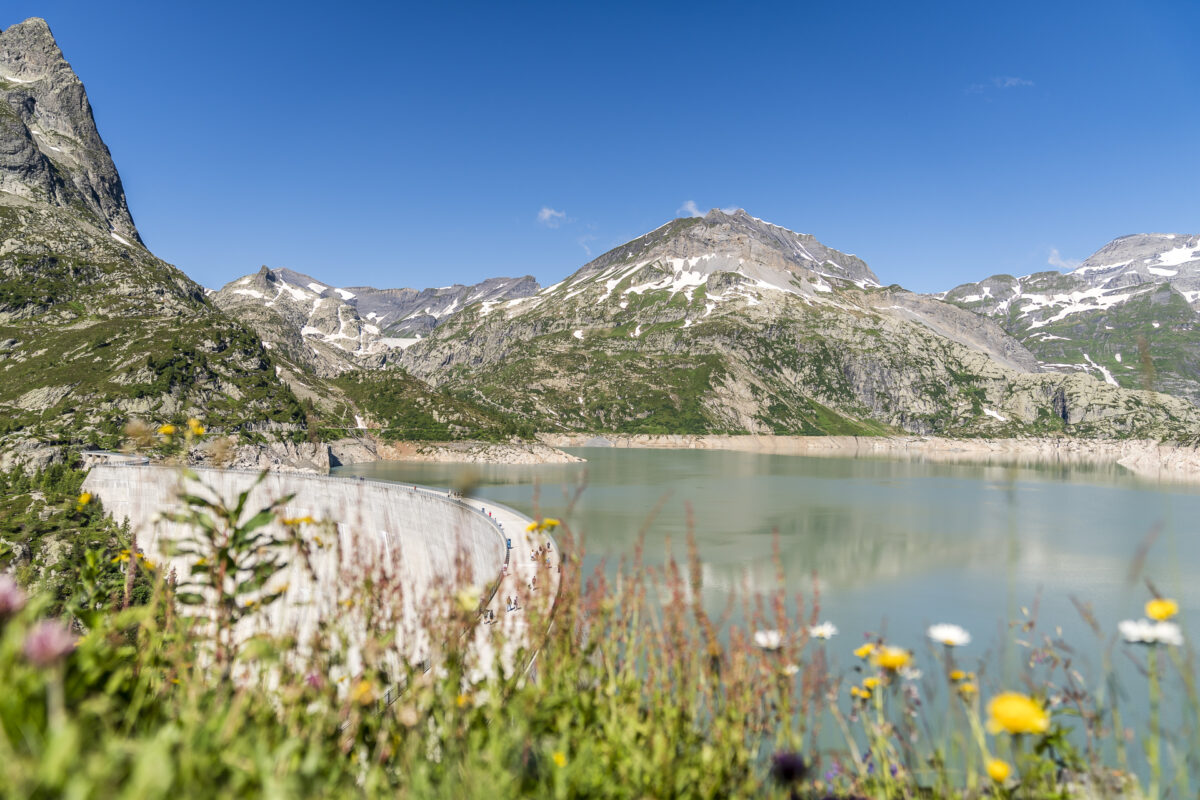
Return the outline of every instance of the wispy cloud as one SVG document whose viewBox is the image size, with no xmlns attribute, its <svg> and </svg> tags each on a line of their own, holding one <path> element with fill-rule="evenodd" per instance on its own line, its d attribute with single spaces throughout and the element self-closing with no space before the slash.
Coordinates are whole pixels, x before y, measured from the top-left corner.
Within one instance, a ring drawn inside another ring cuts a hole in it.
<svg viewBox="0 0 1200 800">
<path fill-rule="evenodd" d="M 577 242 L 589 257 L 592 255 L 592 251 L 588 243 L 597 239 L 597 236 L 591 234 L 587 234 L 578 238 Z"/>
<path fill-rule="evenodd" d="M 688 200 L 675 211 L 676 215 L 690 217 L 700 217 L 704 216 L 704 212 L 701 211 L 693 200 Z"/>
<path fill-rule="evenodd" d="M 547 206 L 543 206 L 538 213 L 537 220 L 539 223 L 551 228 L 557 228 L 566 218 L 566 213 Z"/>
<path fill-rule="evenodd" d="M 993 77 L 988 83 L 974 83 L 969 85 L 964 91 L 968 94 L 981 94 L 990 89 L 1002 90 L 1027 87 L 1031 87 L 1035 85 L 1034 81 L 1014 76 L 1001 76 Z"/>
<path fill-rule="evenodd" d="M 1078 260 L 1063 258 L 1057 248 L 1051 248 L 1049 256 L 1047 260 L 1048 264 L 1062 270 L 1072 270 L 1078 267 L 1082 262 Z"/>
</svg>

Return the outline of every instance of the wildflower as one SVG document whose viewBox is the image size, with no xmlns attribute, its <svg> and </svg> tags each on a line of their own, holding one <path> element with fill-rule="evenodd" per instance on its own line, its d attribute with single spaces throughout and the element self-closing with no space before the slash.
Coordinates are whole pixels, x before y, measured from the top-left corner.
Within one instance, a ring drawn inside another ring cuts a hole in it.
<svg viewBox="0 0 1200 800">
<path fill-rule="evenodd" d="M 809 629 L 810 636 L 818 639 L 829 640 L 838 633 L 837 627 L 831 622 L 827 621 L 814 626 Z"/>
<path fill-rule="evenodd" d="M 459 693 L 456 698 L 456 703 L 457 707 L 461 708 L 465 706 L 469 701 L 469 697 L 465 694 Z"/>
<path fill-rule="evenodd" d="M 460 609 L 465 613 L 478 609 L 481 599 L 481 592 L 476 587 L 470 586 L 459 590 L 455 595 L 455 600 Z"/>
<path fill-rule="evenodd" d="M 782 647 L 783 635 L 779 630 L 757 630 L 753 636 L 755 645 L 764 650 L 773 651 L 778 650 Z"/>
<path fill-rule="evenodd" d="M 1179 608 L 1178 603 L 1174 600 L 1163 598 L 1156 598 L 1147 602 L 1145 606 L 1145 614 L 1151 619 L 1159 622 L 1168 620 L 1172 617 L 1178 614 Z"/>
<path fill-rule="evenodd" d="M 789 786 L 803 780 L 807 773 L 809 768 L 798 752 L 777 752 L 772 756 L 770 774 L 775 781 L 784 786 Z"/>
<path fill-rule="evenodd" d="M 128 549 L 123 549 L 117 556 L 111 559 L 111 563 L 127 563 L 130 559 L 130 553 Z"/>
<path fill-rule="evenodd" d="M 903 680 L 910 681 L 918 681 L 922 676 L 922 671 L 910 666 L 907 666 L 899 668 L 898 673 Z"/>
<path fill-rule="evenodd" d="M 911 662 L 912 656 L 908 651 L 901 648 L 889 646 L 881 646 L 873 655 L 872 661 L 877 666 L 887 670 L 895 671 L 906 666 Z"/>
<path fill-rule="evenodd" d="M 305 679 L 305 683 L 310 687 L 318 690 L 324 687 L 325 681 L 324 677 L 318 672 L 313 671 L 308 673 Z"/>
<path fill-rule="evenodd" d="M 1126 620 L 1118 623 L 1118 629 L 1122 636 L 1127 642 L 1142 644 L 1163 644 L 1175 646 L 1183 646 L 1182 630 L 1178 624 L 1168 621 L 1152 622 L 1143 618 L 1142 620 Z"/>
<path fill-rule="evenodd" d="M 868 689 L 864 689 L 857 686 L 852 686 L 850 690 L 851 696 L 855 698 L 868 699 L 871 695 L 871 691 Z"/>
<path fill-rule="evenodd" d="M 865 689 L 872 690 L 879 686 L 880 682 L 880 678 L 872 676 L 865 678 L 862 683 Z"/>
<path fill-rule="evenodd" d="M 966 699 L 977 692 L 979 688 L 973 683 L 965 682 L 958 685 L 958 690 L 961 696 Z"/>
<path fill-rule="evenodd" d="M 10 576 L 0 573 L 0 619 L 18 613 L 25 605 L 27 598 L 23 591 Z"/>
<path fill-rule="evenodd" d="M 202 423 L 196 418 L 188 418 L 187 423 L 190 434 L 194 436 L 203 436 L 206 430 Z"/>
<path fill-rule="evenodd" d="M 94 497 L 90 492 L 85 491 L 80 494 L 77 500 L 76 507 L 76 512 L 82 511 L 84 507 L 88 505 Z"/>
<path fill-rule="evenodd" d="M 952 681 L 957 682 L 963 681 L 967 677 L 967 673 L 962 670 L 956 670 L 949 672 L 949 677 Z"/>
<path fill-rule="evenodd" d="M 315 524 L 315 521 L 311 515 L 304 515 L 306 516 L 293 518 L 285 518 L 281 520 L 285 526 L 294 527 L 303 524 Z"/>
<path fill-rule="evenodd" d="M 420 720 L 416 708 L 411 705 L 405 705 L 398 710 L 397 715 L 397 719 L 406 727 L 411 728 L 416 726 Z"/>
<path fill-rule="evenodd" d="M 930 626 L 927 631 L 928 637 L 932 640 L 948 647 L 964 646 L 970 643 L 972 637 L 965 629 L 957 625 L 943 623 Z"/>
<path fill-rule="evenodd" d="M 542 520 L 542 530 L 548 530 L 557 527 L 561 524 L 560 520 L 553 518 L 546 518 Z"/>
<path fill-rule="evenodd" d="M 991 758 L 987 760 L 986 767 L 988 776 L 994 781 L 998 783 L 1002 783 L 1007 780 L 1011 772 L 1011 765 L 1001 759 Z"/>
<path fill-rule="evenodd" d="M 876 646 L 874 643 L 868 642 L 855 649 L 852 654 L 861 659 L 864 659 L 870 656 L 876 650 Z"/>
<path fill-rule="evenodd" d="M 1010 734 L 1045 733 L 1050 727 L 1050 714 L 1035 700 L 1025 695 L 1014 692 L 1007 692 L 998 695 L 989 702 L 987 710 L 989 717 L 987 728 L 993 734 L 1003 731 Z"/>
<path fill-rule="evenodd" d="M 553 762 L 560 768 L 565 767 L 567 762 L 566 755 L 561 751 L 555 751 L 552 755 Z"/>
<path fill-rule="evenodd" d="M 373 700 L 373 686 L 371 682 L 367 680 L 361 680 L 355 685 L 350 694 L 351 701 L 364 706 L 370 704 Z"/>
<path fill-rule="evenodd" d="M 800 671 L 800 667 L 794 663 L 790 663 L 781 668 L 782 674 L 788 677 L 795 676 Z"/>
<path fill-rule="evenodd" d="M 162 436 L 169 437 L 175 434 L 177 429 L 174 425 L 169 423 L 160 426 L 157 430 L 158 434 Z"/>
<path fill-rule="evenodd" d="M 36 665 L 42 667 L 50 666 L 72 651 L 75 645 L 75 637 L 59 622 L 52 620 L 42 620 L 27 636 L 24 643 L 24 655 Z"/>
</svg>

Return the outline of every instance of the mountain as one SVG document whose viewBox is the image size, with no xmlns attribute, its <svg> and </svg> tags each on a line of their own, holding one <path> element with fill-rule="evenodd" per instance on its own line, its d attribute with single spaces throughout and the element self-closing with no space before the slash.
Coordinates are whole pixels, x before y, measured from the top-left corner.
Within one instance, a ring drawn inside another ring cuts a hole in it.
<svg viewBox="0 0 1200 800">
<path fill-rule="evenodd" d="M 84 87 L 63 56 L 44 20 L 33 18 L 0 32 L 0 127 L 0 191 L 38 202 L 42 202 L 93 217 L 95 222 L 119 238 L 142 244 L 129 211 L 122 184 L 108 149 L 98 133 Z"/>
<path fill-rule="evenodd" d="M 126 420 L 139 416 L 154 424 L 202 417 L 213 431 L 239 430 L 248 423 L 290 437 L 303 431 L 306 417 L 296 397 L 276 379 L 276 366 L 256 335 L 209 304 L 201 288 L 177 269 L 155 257 L 142 244 L 129 212 L 119 175 L 97 131 L 84 88 L 63 57 L 45 21 L 31 18 L 0 33 L 0 272 L 0 465 L 49 459 L 62 446 L 119 444 Z"/>
<path fill-rule="evenodd" d="M 1167 436 L 1196 429 L 1200 414 L 1191 404 L 1168 396 L 1124 390 L 1081 375 L 1042 372 L 1034 355 L 997 325 L 958 306 L 881 284 L 862 260 L 745 213 L 714 210 L 702 218 L 677 219 L 595 259 L 564 280 L 527 297 L 471 304 L 404 350 L 400 363 L 416 376 L 550 429 L 639 432 L 868 433 L 904 432 L 960 435 L 1068 432 L 1086 435 Z"/>
<path fill-rule="evenodd" d="M 976 283 L 963 284 L 943 294 L 946 301 L 995 321 L 1034 353 L 1044 370 L 1088 372 L 1113 385 L 1163 391 L 1200 403 L 1200 236 L 1177 234 L 1139 234 L 1115 239 L 1068 273 L 1049 271 L 1021 277 L 997 275 Z"/>
<path fill-rule="evenodd" d="M 264 266 L 258 273 L 236 279 L 210 295 L 214 303 L 255 330 L 268 348 L 277 348 L 291 360 L 326 378 L 360 368 L 377 368 L 394 359 L 393 355 L 431 332 L 461 308 L 475 302 L 491 302 L 533 295 L 540 287 L 530 275 L 522 278 L 493 278 L 472 286 L 456 285 L 434 289 L 378 289 L 363 286 L 334 288 L 307 275 L 284 268 L 271 270 Z"/>
</svg>

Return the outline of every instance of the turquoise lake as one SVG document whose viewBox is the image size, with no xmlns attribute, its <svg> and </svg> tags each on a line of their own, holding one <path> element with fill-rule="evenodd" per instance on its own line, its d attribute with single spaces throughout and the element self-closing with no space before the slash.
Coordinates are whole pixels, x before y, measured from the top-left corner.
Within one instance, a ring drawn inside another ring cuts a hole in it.
<svg viewBox="0 0 1200 800">
<path fill-rule="evenodd" d="M 1010 637 L 1007 621 L 1020 618 L 1022 607 L 1038 614 L 1038 632 L 1063 636 L 1078 647 L 1078 666 L 1086 672 L 1098 663 L 1099 645 L 1070 599 L 1090 603 L 1106 636 L 1114 635 L 1118 620 L 1141 616 L 1149 577 L 1163 594 L 1179 599 L 1185 632 L 1200 612 L 1200 486 L 1149 483 L 1118 467 L 968 465 L 875 459 L 780 456 L 722 451 L 575 448 L 587 463 L 531 466 L 471 465 L 382 462 L 337 468 L 338 473 L 438 486 L 471 485 L 483 504 L 490 498 L 530 515 L 561 516 L 583 540 L 589 571 L 606 558 L 611 567 L 632 552 L 644 527 L 646 561 L 661 564 L 669 546 L 682 558 L 690 506 L 703 570 L 704 603 L 713 612 L 724 607 L 731 591 L 770 589 L 778 585 L 772 557 L 773 537 L 778 534 L 788 591 L 810 597 L 815 572 L 820 590 L 821 619 L 835 622 L 841 633 L 828 647 L 843 666 L 853 661 L 849 653 L 868 632 L 885 632 L 889 640 L 921 651 L 927 625 L 948 621 L 968 628 L 975 640 L 960 652 L 964 660 L 982 659 Z M 1129 578 L 1134 556 L 1151 531 L 1157 531 L 1140 578 Z M 569 498 L 582 486 L 578 502 L 568 514 Z"/>
</svg>

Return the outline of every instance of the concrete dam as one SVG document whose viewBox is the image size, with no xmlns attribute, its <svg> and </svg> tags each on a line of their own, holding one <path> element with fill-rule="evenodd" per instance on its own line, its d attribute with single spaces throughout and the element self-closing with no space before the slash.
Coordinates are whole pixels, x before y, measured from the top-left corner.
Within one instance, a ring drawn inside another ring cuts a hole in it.
<svg viewBox="0 0 1200 800">
<path fill-rule="evenodd" d="M 311 517 L 316 523 L 299 525 L 300 535 L 309 547 L 308 565 L 293 557 L 267 587 L 284 592 L 281 599 L 238 623 L 237 636 L 241 640 L 259 632 L 292 633 L 303 643 L 323 619 L 345 623 L 353 650 L 353 592 L 368 584 L 395 619 L 389 619 L 408 658 L 421 659 L 427 654 L 429 633 L 418 626 L 418 611 L 449 600 L 454 590 L 468 584 L 483 590 L 508 577 L 506 538 L 521 539 L 527 519 L 508 509 L 486 509 L 486 501 L 465 501 L 433 489 L 359 479 L 292 473 L 269 473 L 256 485 L 260 472 L 207 469 L 191 470 L 198 480 L 188 480 L 180 468 L 105 461 L 97 457 L 82 487 L 102 501 L 105 509 L 117 522 L 127 519 L 142 551 L 165 570 L 174 569 L 182 582 L 189 574 L 189 560 L 175 554 L 172 546 L 197 537 L 194 527 L 162 518 L 164 514 L 185 512 L 181 492 L 234 504 L 239 493 L 253 487 L 241 519 L 245 520 L 289 494 L 295 496 L 283 506 L 278 516 L 293 519 Z M 272 523 L 276 533 L 283 532 L 279 522 Z"/>
</svg>

